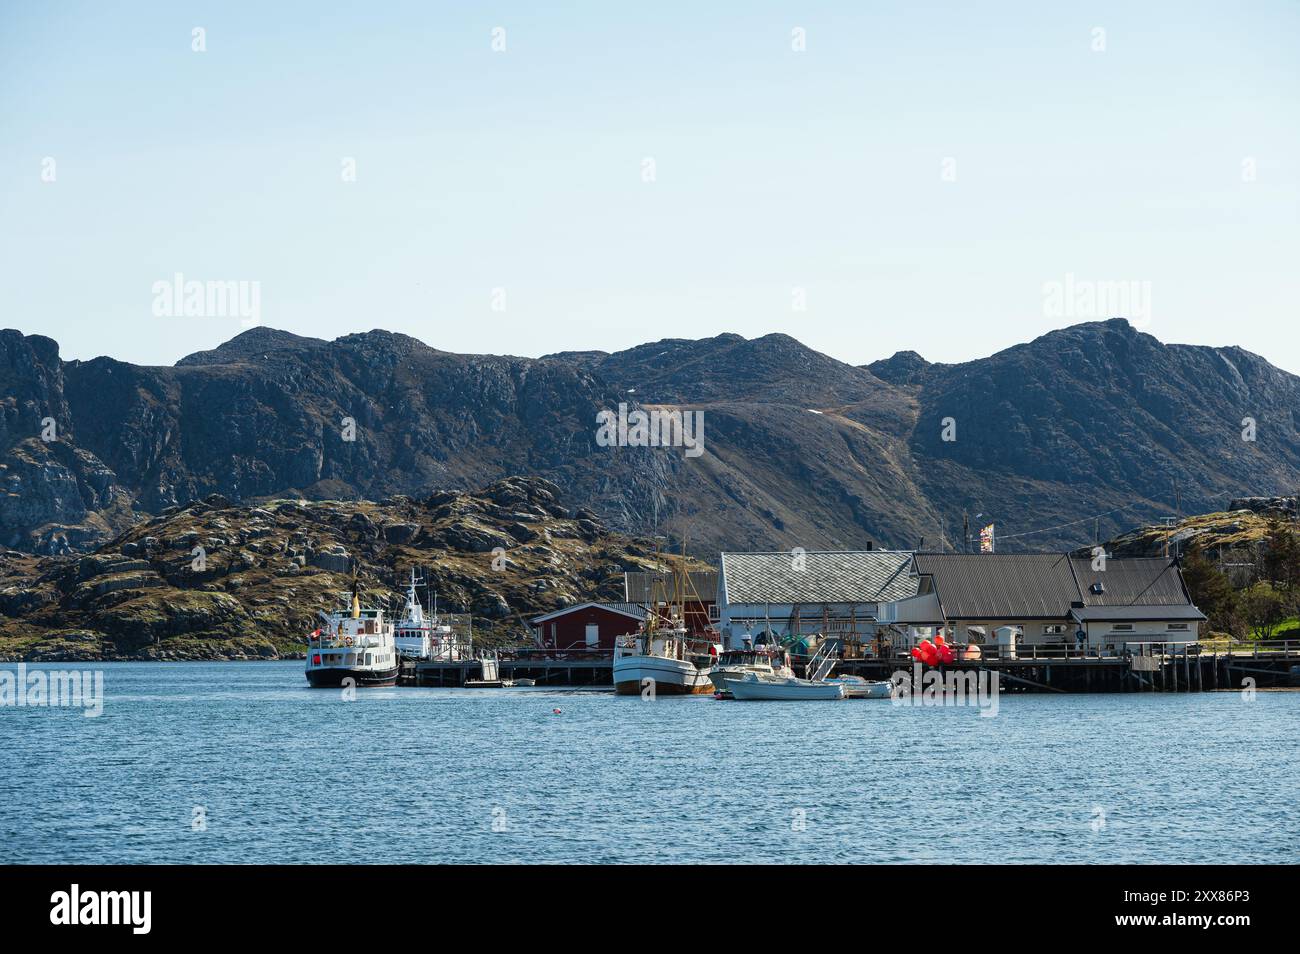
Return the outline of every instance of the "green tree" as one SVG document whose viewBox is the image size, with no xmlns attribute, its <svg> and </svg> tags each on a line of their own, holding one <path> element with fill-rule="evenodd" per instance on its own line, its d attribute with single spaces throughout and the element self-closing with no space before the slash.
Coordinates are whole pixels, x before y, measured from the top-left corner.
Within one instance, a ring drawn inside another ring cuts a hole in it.
<svg viewBox="0 0 1300 954">
<path fill-rule="evenodd" d="M 1269 517 L 1264 542 L 1263 562 L 1265 579 L 1277 585 L 1289 590 L 1300 580 L 1300 547 L 1293 526 L 1275 513 Z"/>
<path fill-rule="evenodd" d="M 1254 636 L 1263 639 L 1271 638 L 1276 628 L 1286 616 L 1286 601 L 1281 593 L 1269 583 L 1261 581 L 1244 591 L 1241 597 L 1242 612 Z"/>
<path fill-rule="evenodd" d="M 1238 594 L 1225 574 L 1206 557 L 1201 546 L 1193 540 L 1181 561 L 1183 576 L 1193 603 L 1208 617 L 1208 624 L 1211 631 L 1243 635 L 1244 628 L 1238 610 Z"/>
</svg>

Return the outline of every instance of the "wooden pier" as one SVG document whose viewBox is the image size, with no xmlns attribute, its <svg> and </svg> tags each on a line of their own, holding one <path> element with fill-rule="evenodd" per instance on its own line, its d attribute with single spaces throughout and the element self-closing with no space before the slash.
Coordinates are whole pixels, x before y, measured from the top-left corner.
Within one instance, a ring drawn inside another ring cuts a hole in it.
<svg viewBox="0 0 1300 954">
<path fill-rule="evenodd" d="M 940 669 L 946 672 L 996 672 L 1003 692 L 1108 693 L 1147 692 L 1185 692 L 1300 687 L 1300 641 L 1229 642 L 1213 646 L 1149 646 L 1139 653 L 1121 655 L 1089 653 L 1058 648 L 1021 647 L 1012 655 L 1000 656 L 995 648 L 986 647 L 980 660 L 961 660 Z M 612 687 L 612 651 L 521 650 L 502 654 L 497 663 L 502 680 L 533 679 L 538 687 Z M 478 676 L 482 668 L 478 660 L 451 662 L 403 662 L 400 684 L 431 687 L 461 687 Z M 834 672 L 885 681 L 899 670 L 912 673 L 914 660 L 907 654 L 884 657 L 868 656 L 840 659 Z M 795 660 L 797 674 L 803 661 Z"/>
<path fill-rule="evenodd" d="M 978 660 L 960 660 L 941 669 L 948 672 L 996 672 L 1003 692 L 1108 693 L 1149 692 L 1185 692 L 1300 687 L 1300 641 L 1270 643 L 1237 643 L 1214 649 L 1192 646 L 1153 647 L 1141 653 L 1115 655 L 1022 647 L 1013 655 L 1001 656 L 995 651 Z M 836 672 L 859 675 L 869 679 L 888 679 L 897 669 L 913 672 L 911 656 L 883 659 L 871 657 L 841 660 Z"/>
<path fill-rule="evenodd" d="M 613 650 L 546 651 L 521 650 L 500 654 L 496 665 L 502 680 L 533 679 L 538 686 L 567 687 L 612 687 Z M 430 687 L 461 687 L 478 676 L 481 670 L 481 663 L 477 660 L 452 662 L 403 662 L 399 684 Z"/>
</svg>

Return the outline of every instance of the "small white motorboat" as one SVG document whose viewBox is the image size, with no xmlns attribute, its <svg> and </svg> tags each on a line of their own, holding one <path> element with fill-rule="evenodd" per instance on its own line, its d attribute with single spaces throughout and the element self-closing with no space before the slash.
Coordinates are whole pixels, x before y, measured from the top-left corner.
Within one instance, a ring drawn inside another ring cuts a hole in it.
<svg viewBox="0 0 1300 954">
<path fill-rule="evenodd" d="M 844 675 L 826 679 L 826 683 L 838 683 L 844 687 L 845 697 L 851 699 L 887 699 L 892 697 L 892 684 L 888 681 L 869 681 L 862 677 L 853 675 Z"/>
<path fill-rule="evenodd" d="M 738 678 L 730 678 L 727 684 L 735 700 L 753 701 L 760 700 L 780 701 L 785 700 L 838 700 L 846 698 L 844 686 L 839 682 L 819 681 L 770 675 L 757 672 L 750 672 Z"/>
<path fill-rule="evenodd" d="M 790 666 L 789 653 L 780 650 L 772 649 L 757 650 L 750 649 L 724 651 L 719 657 L 718 661 L 709 671 L 708 675 L 716 690 L 716 697 L 730 698 L 730 682 L 752 672 L 768 675 L 791 677 L 795 674 Z"/>
</svg>

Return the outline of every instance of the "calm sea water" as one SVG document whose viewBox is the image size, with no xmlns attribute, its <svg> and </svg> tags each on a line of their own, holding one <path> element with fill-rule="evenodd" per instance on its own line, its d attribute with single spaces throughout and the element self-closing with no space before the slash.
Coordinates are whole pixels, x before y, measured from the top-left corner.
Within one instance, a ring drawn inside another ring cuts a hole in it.
<svg viewBox="0 0 1300 954">
<path fill-rule="evenodd" d="M 335 691 L 307 689 L 299 663 L 104 664 L 106 701 L 99 719 L 66 709 L 0 708 L 0 837 L 5 861 L 142 863 L 389 862 L 1294 862 L 1300 859 L 1300 829 L 1293 821 L 1300 794 L 1300 692 L 1263 692 L 1247 703 L 1236 693 L 1098 696 L 1003 696 L 997 718 L 980 718 L 977 709 L 913 709 L 873 700 L 830 703 L 748 703 L 676 698 L 648 702 L 595 691 L 394 689 L 361 691 L 352 703 Z"/>
</svg>

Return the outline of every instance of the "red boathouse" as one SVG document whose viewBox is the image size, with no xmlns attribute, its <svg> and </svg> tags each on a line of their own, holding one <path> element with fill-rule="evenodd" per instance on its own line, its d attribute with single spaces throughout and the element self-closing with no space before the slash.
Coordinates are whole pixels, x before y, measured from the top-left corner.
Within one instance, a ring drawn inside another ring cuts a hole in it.
<svg viewBox="0 0 1300 954">
<path fill-rule="evenodd" d="M 645 617 L 645 608 L 629 603 L 586 602 L 533 618 L 530 622 L 534 630 L 537 646 L 545 649 L 568 650 L 612 650 L 618 637 L 636 633 Z"/>
</svg>

